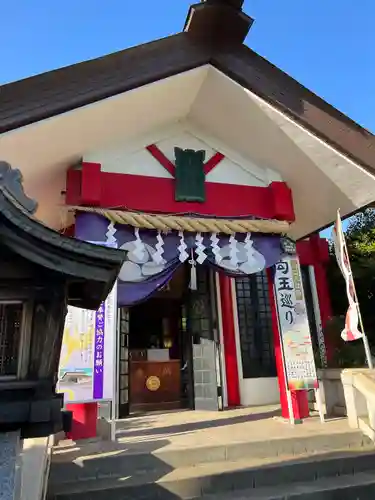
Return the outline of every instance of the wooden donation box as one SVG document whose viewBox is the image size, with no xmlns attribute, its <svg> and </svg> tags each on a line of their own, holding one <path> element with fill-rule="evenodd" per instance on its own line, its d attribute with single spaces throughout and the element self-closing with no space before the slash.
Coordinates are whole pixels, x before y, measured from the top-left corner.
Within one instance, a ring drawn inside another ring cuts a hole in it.
<svg viewBox="0 0 375 500">
<path fill-rule="evenodd" d="M 130 366 L 130 388 L 131 404 L 133 409 L 156 410 L 180 408 L 181 395 L 181 383 L 180 360 L 169 360 L 169 349 L 151 349 L 132 353 L 132 358 Z"/>
<path fill-rule="evenodd" d="M 106 298 L 115 282 L 123 261 L 123 255 L 120 251 L 90 244 L 61 235 L 38 222 L 34 216 L 37 206 L 36 202 L 26 197 L 22 187 L 22 176 L 18 170 L 12 170 L 9 164 L 0 161 L 0 382 L 0 433 L 15 431 L 21 438 L 45 437 L 63 430 L 69 430 L 69 415 L 62 413 L 63 396 L 55 392 L 64 323 L 68 305 L 96 310 Z"/>
</svg>

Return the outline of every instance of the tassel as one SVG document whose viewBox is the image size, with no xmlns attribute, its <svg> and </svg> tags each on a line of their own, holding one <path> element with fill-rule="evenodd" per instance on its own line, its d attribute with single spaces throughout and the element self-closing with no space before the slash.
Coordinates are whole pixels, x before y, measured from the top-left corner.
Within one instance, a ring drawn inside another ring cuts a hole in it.
<svg viewBox="0 0 375 500">
<path fill-rule="evenodd" d="M 197 290 L 197 280 L 196 263 L 194 257 L 194 251 L 192 248 L 191 253 L 191 260 L 189 260 L 189 264 L 191 265 L 191 272 L 189 288 L 192 290 Z"/>
</svg>

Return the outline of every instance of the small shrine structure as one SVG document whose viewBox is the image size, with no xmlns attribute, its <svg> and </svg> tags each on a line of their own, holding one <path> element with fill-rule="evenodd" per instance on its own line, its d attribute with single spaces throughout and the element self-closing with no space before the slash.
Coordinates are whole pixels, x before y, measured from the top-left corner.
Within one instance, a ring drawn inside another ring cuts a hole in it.
<svg viewBox="0 0 375 500">
<path fill-rule="evenodd" d="M 63 411 L 63 395 L 56 393 L 57 376 L 64 325 L 68 305 L 96 310 L 105 299 L 113 287 L 123 262 L 123 252 L 84 242 L 60 234 L 44 225 L 34 217 L 37 207 L 37 202 L 27 197 L 23 192 L 21 172 L 5 162 L 0 162 L 0 385 L 0 497 L 6 499 L 14 497 L 18 484 L 23 439 L 45 437 L 69 429 L 71 420 L 68 413 Z"/>
</svg>

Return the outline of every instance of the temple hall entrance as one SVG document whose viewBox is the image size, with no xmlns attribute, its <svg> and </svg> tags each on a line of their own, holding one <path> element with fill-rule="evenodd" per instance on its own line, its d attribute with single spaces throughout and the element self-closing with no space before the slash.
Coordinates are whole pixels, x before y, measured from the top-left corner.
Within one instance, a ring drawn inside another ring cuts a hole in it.
<svg viewBox="0 0 375 500">
<path fill-rule="evenodd" d="M 128 308 L 119 308 L 119 321 L 120 344 L 119 353 L 119 418 L 124 418 L 130 414 L 154 411 L 163 411 L 183 409 L 222 410 L 222 380 L 221 351 L 217 321 L 216 290 L 214 272 L 203 266 L 197 266 L 197 290 L 189 289 L 190 275 L 190 266 L 181 266 L 168 284 L 146 301 Z"/>
</svg>

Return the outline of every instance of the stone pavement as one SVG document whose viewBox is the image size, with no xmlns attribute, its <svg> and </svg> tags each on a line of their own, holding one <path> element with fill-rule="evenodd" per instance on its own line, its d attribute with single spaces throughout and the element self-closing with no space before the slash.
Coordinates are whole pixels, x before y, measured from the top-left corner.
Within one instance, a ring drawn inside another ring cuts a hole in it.
<svg viewBox="0 0 375 500">
<path fill-rule="evenodd" d="M 320 421 L 318 416 L 314 416 L 297 425 L 293 426 L 281 419 L 279 406 L 269 406 L 265 407 L 245 408 L 218 412 L 185 411 L 159 414 L 152 414 L 130 418 L 117 424 L 117 436 L 120 443 L 146 442 L 154 442 L 160 440 L 168 441 L 164 448 L 202 447 L 216 444 L 220 445 L 228 443 L 280 439 L 321 435 L 328 435 L 334 433 L 341 433 L 349 430 L 346 419 L 332 419 L 323 424 Z"/>
<path fill-rule="evenodd" d="M 276 405 L 266 407 L 244 408 L 219 412 L 179 411 L 159 414 L 155 413 L 133 417 L 117 422 L 117 442 L 104 441 L 99 439 L 80 441 L 77 447 L 70 441 L 61 442 L 59 447 L 55 450 L 53 460 L 58 461 L 83 460 L 91 455 L 110 455 L 117 450 L 125 449 L 129 451 L 144 452 L 167 451 L 205 447 L 222 446 L 238 443 L 247 443 L 264 441 L 271 442 L 275 441 L 275 455 L 277 455 L 277 440 L 285 440 L 299 438 L 314 438 L 320 436 L 329 440 L 332 435 L 345 433 L 350 431 L 345 418 L 332 419 L 322 424 L 317 416 L 310 417 L 301 424 L 293 426 L 281 419 L 279 409 Z"/>
<path fill-rule="evenodd" d="M 123 499 L 166 500 L 189 499 L 224 494 L 223 499 L 235 498 L 234 494 L 250 489 L 244 498 L 271 498 L 278 500 L 295 497 L 288 494 L 308 494 L 310 490 L 319 495 L 310 498 L 321 500 L 320 494 L 348 484 L 352 492 L 364 488 L 371 493 L 375 487 L 375 480 L 368 481 L 366 473 L 375 471 L 374 446 L 359 430 L 350 430 L 345 419 L 330 420 L 323 424 L 315 416 L 306 420 L 303 424 L 292 426 L 281 419 L 278 406 L 232 410 L 219 413 L 186 411 L 136 416 L 117 423 L 117 441 L 113 442 L 98 439 L 78 442 L 64 442 L 54 449 L 49 481 L 49 500 L 119 500 Z M 334 480 L 341 475 L 340 485 L 326 483 L 326 479 Z M 272 496 L 260 496 L 267 491 Z M 297 498 L 305 500 L 305 495 Z M 341 500 L 350 498 L 344 495 Z"/>
</svg>

